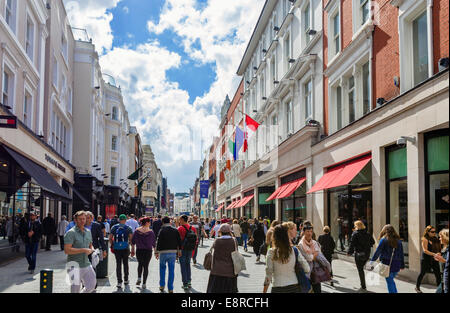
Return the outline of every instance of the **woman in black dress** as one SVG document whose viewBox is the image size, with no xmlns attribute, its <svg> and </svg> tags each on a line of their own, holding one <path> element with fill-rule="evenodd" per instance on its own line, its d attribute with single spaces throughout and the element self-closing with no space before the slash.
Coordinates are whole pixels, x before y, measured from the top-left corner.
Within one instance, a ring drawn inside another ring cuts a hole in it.
<svg viewBox="0 0 450 313">
<path fill-rule="evenodd" d="M 256 262 L 260 262 L 260 248 L 265 242 L 265 237 L 264 228 L 263 224 L 258 221 L 255 218 L 255 228 L 252 235 L 253 239 L 253 250 L 257 257 Z"/>
</svg>

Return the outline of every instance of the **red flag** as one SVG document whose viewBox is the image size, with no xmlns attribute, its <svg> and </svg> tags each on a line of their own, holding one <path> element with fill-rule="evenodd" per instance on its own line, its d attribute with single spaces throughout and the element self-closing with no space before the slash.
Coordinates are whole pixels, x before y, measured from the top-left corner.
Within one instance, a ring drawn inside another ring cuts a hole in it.
<svg viewBox="0 0 450 313">
<path fill-rule="evenodd" d="M 245 119 L 246 127 L 250 129 L 251 131 L 256 132 L 260 124 L 258 123 L 249 116 L 247 114 Z"/>
</svg>

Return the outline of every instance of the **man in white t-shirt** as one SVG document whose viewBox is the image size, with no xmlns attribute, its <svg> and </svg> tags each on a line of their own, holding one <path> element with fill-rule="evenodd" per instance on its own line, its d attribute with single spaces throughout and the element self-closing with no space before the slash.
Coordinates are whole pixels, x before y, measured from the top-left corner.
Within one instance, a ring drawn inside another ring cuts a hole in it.
<svg viewBox="0 0 450 313">
<path fill-rule="evenodd" d="M 221 225 L 221 224 L 220 220 L 217 220 L 213 229 L 214 234 L 214 238 L 217 238 L 218 236 L 218 232 Z"/>
<path fill-rule="evenodd" d="M 134 214 L 131 214 L 130 217 L 131 218 L 127 220 L 126 225 L 130 227 L 132 229 L 133 233 L 134 233 L 137 228 L 139 227 L 139 223 L 135 220 L 135 218 Z"/>
</svg>

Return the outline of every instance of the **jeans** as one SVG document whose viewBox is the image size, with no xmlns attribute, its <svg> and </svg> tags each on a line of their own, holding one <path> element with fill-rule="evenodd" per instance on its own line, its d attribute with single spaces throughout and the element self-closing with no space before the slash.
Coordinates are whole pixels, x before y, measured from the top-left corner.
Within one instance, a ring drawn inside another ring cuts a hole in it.
<svg viewBox="0 0 450 313">
<path fill-rule="evenodd" d="M 27 243 L 25 246 L 26 249 L 25 254 L 27 260 L 29 265 L 29 270 L 34 270 L 36 266 L 36 255 L 38 250 L 39 244 L 39 242 L 35 242 L 37 243 Z"/>
<path fill-rule="evenodd" d="M 393 273 L 391 272 L 389 276 L 390 277 L 385 278 L 386 280 L 388 291 L 390 293 L 397 293 L 397 290 L 396 285 L 394 279 L 397 276 L 398 272 Z"/>
<path fill-rule="evenodd" d="M 241 241 L 241 237 L 235 237 L 236 242 L 238 246 L 240 245 Z"/>
<path fill-rule="evenodd" d="M 167 262 L 168 272 L 169 270 L 168 279 L 168 290 L 170 291 L 174 290 L 173 281 L 174 283 L 174 276 L 176 257 L 176 253 L 161 253 L 159 257 L 160 259 L 160 287 L 165 287 L 165 282 L 166 264 Z"/>
<path fill-rule="evenodd" d="M 190 251 L 182 250 L 182 255 L 179 259 L 183 285 L 186 285 L 191 282 L 191 269 L 190 264 L 192 253 L 192 251 Z"/>
<path fill-rule="evenodd" d="M 139 280 L 142 276 L 143 273 L 143 284 L 146 284 L 147 279 L 148 275 L 149 264 L 152 256 L 152 250 L 142 249 L 137 249 L 136 252 L 136 256 L 138 263 L 138 278 Z"/>
<path fill-rule="evenodd" d="M 60 240 L 60 244 L 61 250 L 64 250 L 64 236 L 59 236 Z"/>
<path fill-rule="evenodd" d="M 68 269 L 68 273 L 71 280 L 71 293 L 80 293 L 81 282 L 84 287 L 81 293 L 90 293 L 94 291 L 97 283 L 96 275 L 92 266 L 90 266 L 83 268 L 78 268 Z"/>
<path fill-rule="evenodd" d="M 128 248 L 126 249 L 118 250 L 114 250 L 114 252 L 116 260 L 116 273 L 118 281 L 118 283 L 122 283 L 122 264 L 123 262 L 124 272 L 124 280 L 128 282 L 129 273 L 129 269 L 128 258 L 130 254 L 130 250 Z"/>
<path fill-rule="evenodd" d="M 242 239 L 244 244 L 244 248 L 247 249 L 248 235 L 248 234 L 243 233 L 242 235 Z"/>
</svg>

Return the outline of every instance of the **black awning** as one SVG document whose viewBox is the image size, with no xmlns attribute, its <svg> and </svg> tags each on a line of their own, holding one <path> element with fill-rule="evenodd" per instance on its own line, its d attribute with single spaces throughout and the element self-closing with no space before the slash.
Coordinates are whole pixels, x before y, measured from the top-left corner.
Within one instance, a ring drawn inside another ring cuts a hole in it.
<svg viewBox="0 0 450 313">
<path fill-rule="evenodd" d="M 3 146 L 7 152 L 22 168 L 25 172 L 33 178 L 42 189 L 47 192 L 51 194 L 68 200 L 72 200 L 71 198 L 64 190 L 47 171 L 46 169 L 42 167 L 25 157 L 19 154 L 6 146 Z"/>
<path fill-rule="evenodd" d="M 90 208 L 90 204 L 89 201 L 86 200 L 82 195 L 72 184 L 68 183 L 68 184 L 72 190 L 75 195 L 83 202 L 85 206 Z"/>
</svg>

